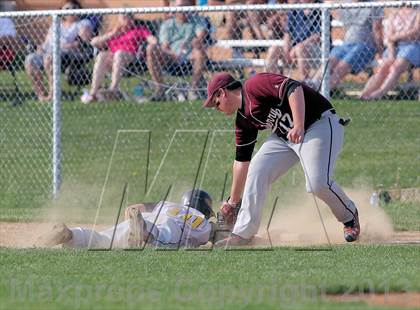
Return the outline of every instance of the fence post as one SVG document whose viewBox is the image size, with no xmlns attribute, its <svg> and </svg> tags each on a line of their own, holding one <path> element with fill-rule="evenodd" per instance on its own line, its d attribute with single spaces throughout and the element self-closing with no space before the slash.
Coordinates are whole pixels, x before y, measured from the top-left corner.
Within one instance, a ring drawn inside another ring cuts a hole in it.
<svg viewBox="0 0 420 310">
<path fill-rule="evenodd" d="M 328 60 L 330 51 L 331 30 L 330 23 L 330 8 L 322 8 L 321 27 L 321 53 L 322 67 L 324 71 L 328 64 Z M 330 99 L 330 70 L 326 70 L 325 75 L 323 81 L 321 81 L 322 85 L 321 91 L 322 95 L 329 99 Z"/>
<path fill-rule="evenodd" d="M 60 43 L 60 25 L 61 17 L 54 14 L 52 17 L 53 37 L 53 138 L 53 156 L 52 160 L 53 182 L 53 197 L 57 198 L 61 183 L 61 79 L 60 81 L 61 73 L 61 57 L 60 52 L 61 48 Z"/>
</svg>

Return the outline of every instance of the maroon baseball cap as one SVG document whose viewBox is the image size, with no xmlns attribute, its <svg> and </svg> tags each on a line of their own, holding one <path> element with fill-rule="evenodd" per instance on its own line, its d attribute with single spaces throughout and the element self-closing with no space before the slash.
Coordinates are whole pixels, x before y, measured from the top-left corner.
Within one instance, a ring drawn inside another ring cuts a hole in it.
<svg viewBox="0 0 420 310">
<path fill-rule="evenodd" d="M 226 72 L 223 72 L 215 74 L 209 82 L 207 88 L 207 98 L 203 105 L 203 107 L 207 107 L 208 108 L 216 106 L 212 100 L 212 99 L 216 92 L 220 89 L 232 84 L 232 83 L 236 82 L 232 75 Z"/>
</svg>

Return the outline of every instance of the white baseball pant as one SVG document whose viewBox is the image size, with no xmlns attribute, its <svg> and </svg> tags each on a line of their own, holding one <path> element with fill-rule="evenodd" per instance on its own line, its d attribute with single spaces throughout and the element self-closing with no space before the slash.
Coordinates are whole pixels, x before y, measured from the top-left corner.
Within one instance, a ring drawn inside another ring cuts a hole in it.
<svg viewBox="0 0 420 310">
<path fill-rule="evenodd" d="M 305 166 L 306 190 L 313 193 L 328 205 L 338 221 L 345 223 L 353 219 L 356 209 L 354 204 L 333 179 L 333 172 L 337 158 L 342 148 L 344 132 L 344 128 L 339 122 L 337 115 L 328 111 L 323 113 L 320 119 L 310 126 L 306 131 L 302 144 L 295 144 L 280 138 L 275 134 L 270 135 L 252 159 L 249 168 L 242 199 L 242 204 L 233 233 L 245 238 L 250 238 L 258 232 L 263 208 L 272 183 L 289 170 L 296 162 L 300 161 Z"/>
<path fill-rule="evenodd" d="M 85 248 L 102 249 L 109 248 L 111 243 L 112 236 L 114 231 L 114 226 L 105 230 L 98 232 L 94 230 L 80 227 L 69 228 L 72 231 L 73 237 L 70 243 L 65 246 L 77 248 Z M 114 238 L 113 244 L 113 248 L 128 248 L 128 241 L 127 243 L 129 232 L 129 220 L 125 220 L 117 225 Z M 148 229 L 151 228 L 152 224 L 146 221 Z"/>
</svg>

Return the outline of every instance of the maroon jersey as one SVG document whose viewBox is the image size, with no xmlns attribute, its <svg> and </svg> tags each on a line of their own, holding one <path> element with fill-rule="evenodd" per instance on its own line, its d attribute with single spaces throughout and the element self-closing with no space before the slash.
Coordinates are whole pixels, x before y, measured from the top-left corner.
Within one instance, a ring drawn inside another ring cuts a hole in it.
<svg viewBox="0 0 420 310">
<path fill-rule="evenodd" d="M 287 139 L 287 133 L 293 126 L 293 118 L 287 95 L 291 87 L 302 86 L 305 100 L 305 121 L 304 126 L 305 130 L 312 124 L 321 117 L 322 113 L 327 110 L 332 109 L 331 103 L 319 93 L 311 88 L 287 77 L 282 75 L 269 73 L 260 73 L 249 79 L 243 84 L 242 91 L 243 103 L 241 108 L 237 111 L 236 120 L 236 160 L 241 161 L 250 161 L 259 130 L 269 129 L 283 139 Z"/>
</svg>

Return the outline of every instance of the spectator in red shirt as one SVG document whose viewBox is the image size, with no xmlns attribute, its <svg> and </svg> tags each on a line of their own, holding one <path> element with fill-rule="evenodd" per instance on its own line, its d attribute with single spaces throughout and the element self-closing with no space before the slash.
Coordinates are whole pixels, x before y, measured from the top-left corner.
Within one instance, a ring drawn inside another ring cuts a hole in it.
<svg viewBox="0 0 420 310">
<path fill-rule="evenodd" d="M 127 14 L 121 14 L 118 18 L 116 25 L 107 32 L 92 39 L 91 44 L 99 49 L 100 51 L 96 58 L 93 73 L 91 89 L 88 95 L 81 98 L 82 102 L 87 103 L 94 101 L 104 99 L 99 92 L 105 77 L 106 73 L 112 69 L 112 76 L 109 91 L 110 95 L 117 98 L 117 94 L 123 68 L 132 62 L 136 58 L 140 45 L 145 42 L 150 43 L 156 42 L 155 38 L 145 26 L 135 26 L 133 15 Z"/>
</svg>

